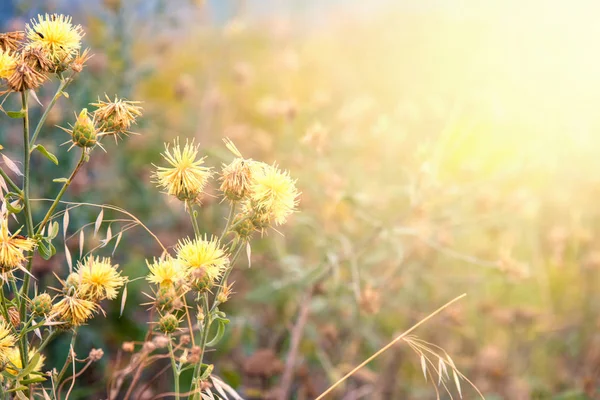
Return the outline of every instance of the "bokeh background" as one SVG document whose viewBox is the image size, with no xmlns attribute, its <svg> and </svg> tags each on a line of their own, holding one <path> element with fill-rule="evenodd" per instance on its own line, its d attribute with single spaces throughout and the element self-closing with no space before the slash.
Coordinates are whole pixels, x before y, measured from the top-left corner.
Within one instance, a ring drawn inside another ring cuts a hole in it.
<svg viewBox="0 0 600 400">
<path fill-rule="evenodd" d="M 595 399 L 600 397 L 600 226 L 598 200 L 600 193 L 600 52 L 596 2 L 436 0 L 371 1 L 159 0 L 47 1 L 3 0 L 0 6 L 2 29 L 18 29 L 39 11 L 71 14 L 86 30 L 85 40 L 95 56 L 55 109 L 40 137 L 45 146 L 59 156 L 63 170 L 49 170 L 45 159 L 35 159 L 37 198 L 58 191 L 51 179 L 64 176 L 75 162 L 74 154 L 56 150 L 67 135 L 54 126 L 73 122 L 73 113 L 106 93 L 144 102 L 145 114 L 134 135 L 117 146 L 107 141 L 107 153 L 96 152 L 68 193 L 68 200 L 115 204 L 133 212 L 169 245 L 192 232 L 181 204 L 159 193 L 149 179 L 153 163 L 159 163 L 164 142 L 179 136 L 199 140 L 212 167 L 231 159 L 221 140 L 230 137 L 245 156 L 289 168 L 302 192 L 300 210 L 284 228 L 254 242 L 251 269 L 243 262 L 234 272 L 236 294 L 224 309 L 233 318 L 224 341 L 208 358 L 216 372 L 248 399 L 267 399 L 279 384 L 299 310 L 308 310 L 290 399 L 311 399 L 398 334 L 456 295 L 466 292 L 469 296 L 418 330 L 417 336 L 443 347 L 488 399 Z M 107 305 L 108 316 L 81 330 L 79 348 L 102 347 L 107 354 L 101 365 L 85 374 L 72 396 L 100 399 L 122 342 L 143 339 L 147 318 L 143 280 L 132 283 L 124 316 L 119 318 L 119 304 Z M 432 399 L 436 393 L 423 377 L 418 356 L 400 344 L 363 369 L 333 396 L 340 399 Z M 161 254 L 149 236 L 140 229 L 128 232 L 115 256 L 130 278 L 146 274 L 145 259 Z M 227 209 L 219 202 L 214 182 L 202 205 L 201 230 L 220 231 Z M 0 140 L 10 157 L 18 161 L 19 127 L 4 117 L 0 122 Z M 67 270 L 63 254 L 36 265 L 36 276 L 49 283 Z M 49 350 L 47 365 L 61 364 L 67 343 L 59 339 Z M 81 209 L 71 214 L 71 224 L 93 222 L 98 211 Z M 151 384 L 154 394 L 169 389 L 170 377 L 162 375 Z M 475 398 L 475 393 L 464 387 L 464 398 Z M 44 104 L 54 92 L 38 94 Z"/>
</svg>

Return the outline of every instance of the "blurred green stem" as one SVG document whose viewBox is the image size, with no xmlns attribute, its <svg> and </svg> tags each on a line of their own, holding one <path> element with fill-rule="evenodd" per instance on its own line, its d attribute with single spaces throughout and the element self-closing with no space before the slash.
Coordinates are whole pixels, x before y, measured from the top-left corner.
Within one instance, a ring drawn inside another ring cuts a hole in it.
<svg viewBox="0 0 600 400">
<path fill-rule="evenodd" d="M 29 237 L 33 237 L 34 233 L 33 220 L 30 199 L 29 181 L 30 175 L 30 153 L 29 138 L 30 130 L 28 110 L 28 99 L 27 92 L 23 91 L 21 94 L 23 118 L 23 128 L 24 160 L 23 197 L 26 229 Z M 15 291 L 15 297 L 19 298 L 19 310 L 20 320 L 24 322 L 26 315 L 26 306 L 27 302 L 23 299 L 27 296 L 30 282 L 30 272 L 32 267 L 33 251 L 29 255 L 27 267 L 27 273 L 24 274 L 23 285 L 19 296 Z M 23 366 L 27 365 L 28 355 L 28 341 L 27 334 L 20 335 L 19 341 L 21 360 Z"/>
<path fill-rule="evenodd" d="M 180 400 L 180 395 L 179 374 L 179 370 L 176 363 L 175 356 L 172 343 L 172 339 L 170 336 L 168 346 L 170 354 L 171 363 L 173 371 L 174 382 L 175 392 L 175 396 L 176 400 Z"/>
<path fill-rule="evenodd" d="M 193 383 L 192 390 L 194 394 L 192 398 L 195 399 L 199 397 L 197 391 L 199 387 L 199 379 L 201 372 L 201 367 L 202 363 L 209 332 L 211 327 L 212 319 L 207 293 L 202 293 L 202 304 L 204 315 L 203 327 L 202 332 L 201 340 L 199 345 L 201 350 L 199 360 L 196 364 L 194 368 L 193 376 L 192 381 Z"/>
<path fill-rule="evenodd" d="M 220 282 L 217 286 L 213 304 L 210 311 L 213 312 L 219 304 L 218 297 L 222 290 L 233 268 L 235 263 L 241 252 L 244 246 L 244 241 L 239 246 L 234 255 L 231 261 L 229 266 L 223 275 Z"/>
<path fill-rule="evenodd" d="M 72 181 L 78 172 L 85 161 L 86 149 L 82 149 L 81 157 L 78 163 L 73 171 L 70 176 L 64 184 L 44 218 L 38 227 L 37 234 L 41 233 L 44 227 L 54 212 L 60 201 L 62 197 L 72 182 Z"/>
<path fill-rule="evenodd" d="M 20 195 L 22 195 L 22 191 L 21 190 L 10 178 L 5 172 L 4 170 L 0 168 L 0 174 L 11 188 L 16 193 Z"/>
<path fill-rule="evenodd" d="M 194 215 L 194 205 L 195 204 L 188 200 L 186 201 L 187 205 L 188 211 L 190 215 L 192 224 L 194 231 L 196 239 L 200 238 L 200 231 L 197 220 L 196 215 Z"/>
<path fill-rule="evenodd" d="M 231 226 L 232 220 L 234 215 L 236 204 L 236 202 L 232 202 L 230 206 L 229 214 L 227 220 L 226 225 L 219 239 L 219 243 L 220 243 L 228 232 Z"/>
<path fill-rule="evenodd" d="M 62 94 L 64 90 L 72 80 L 72 77 L 64 78 L 60 76 L 61 79 L 60 84 L 55 94 L 43 113 L 38 123 L 29 144 L 32 148 L 50 111 L 53 107 Z"/>
<path fill-rule="evenodd" d="M 69 347 L 69 354 L 57 378 L 56 385 L 58 385 L 61 381 L 63 377 L 71 363 L 74 351 L 75 344 L 77 336 L 77 328 L 73 328 L 73 333 Z"/>
</svg>

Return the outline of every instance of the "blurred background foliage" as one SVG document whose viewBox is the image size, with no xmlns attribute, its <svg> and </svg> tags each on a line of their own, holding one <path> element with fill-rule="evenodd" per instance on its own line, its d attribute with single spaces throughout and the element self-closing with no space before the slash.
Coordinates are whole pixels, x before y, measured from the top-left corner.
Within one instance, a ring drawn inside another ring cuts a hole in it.
<svg viewBox="0 0 600 400">
<path fill-rule="evenodd" d="M 557 5 L 538 1 L 483 4 L 475 1 L 375 2 L 367 6 L 358 2 L 164 1 L 106 0 L 97 2 L 15 0 L 4 3 L 3 30 L 17 29 L 39 11 L 70 13 L 87 31 L 85 39 L 95 55 L 53 113 L 40 137 L 47 149 L 60 156 L 62 172 L 49 168 L 47 159 L 34 158 L 36 196 L 42 198 L 58 190 L 52 179 L 66 175 L 74 161 L 72 153 L 52 151 L 68 138 L 55 125 L 67 126 L 76 112 L 105 93 L 143 102 L 145 113 L 136 134 L 118 145 L 107 142 L 107 154 L 97 151 L 70 189 L 68 200 L 120 205 L 138 216 L 169 246 L 192 232 L 181 204 L 159 193 L 150 180 L 151 164 L 158 162 L 163 143 L 179 135 L 199 141 L 214 168 L 231 159 L 220 139 L 230 137 L 246 157 L 277 163 L 296 177 L 302 194 L 300 210 L 285 228 L 253 243 L 251 269 L 242 266 L 233 272 L 236 294 L 224 309 L 232 318 L 224 344 L 209 357 L 219 374 L 246 398 L 268 399 L 278 384 L 299 310 L 305 305 L 309 311 L 301 342 L 292 395 L 294 399 L 312 399 L 340 376 L 447 300 L 465 291 L 469 296 L 418 331 L 419 336 L 444 348 L 489 399 L 590 399 L 599 397 L 600 382 L 598 190 L 600 177 L 597 106 L 600 94 L 598 33 L 591 2 Z M 435 392 L 422 377 L 418 357 L 400 345 L 358 373 L 334 395 L 341 399 L 429 399 Z M 109 377 L 122 341 L 143 340 L 147 317 L 143 308 L 145 283 L 131 283 L 124 317 L 118 318 L 118 304 L 80 333 L 81 348 L 100 347 L 109 350 L 102 366 L 88 373 L 76 395 L 92 399 L 103 394 L 102 377 Z M 161 253 L 143 229 L 128 232 L 115 256 L 131 278 L 147 274 L 144 260 Z M 203 201 L 201 228 L 208 233 L 222 229 L 226 210 L 217 197 L 216 181 Z M 19 127 L 2 118 L 0 140 L 10 157 L 19 160 Z M 53 280 L 51 272 L 66 273 L 65 257 L 55 257 L 49 263 L 37 262 L 37 277 Z M 99 210 L 83 208 L 71 214 L 71 224 L 93 222 Z M 152 383 L 154 394 L 168 389 L 170 377 L 161 376 Z M 53 93 L 38 94 L 44 105 Z M 48 364 L 62 364 L 49 353 Z M 58 339 L 52 351 L 66 345 Z"/>
</svg>

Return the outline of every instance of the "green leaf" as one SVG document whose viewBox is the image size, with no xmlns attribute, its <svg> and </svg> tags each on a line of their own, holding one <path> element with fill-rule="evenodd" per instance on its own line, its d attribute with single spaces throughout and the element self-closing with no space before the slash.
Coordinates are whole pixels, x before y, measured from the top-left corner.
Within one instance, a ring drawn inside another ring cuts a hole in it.
<svg viewBox="0 0 600 400">
<path fill-rule="evenodd" d="M 217 318 L 216 320 L 218 324 L 217 329 L 217 331 L 215 337 L 206 344 L 206 346 L 213 346 L 217 344 L 222 338 L 224 336 L 225 330 L 226 325 L 230 322 L 229 319 L 223 318 Z"/>
<path fill-rule="evenodd" d="M 54 181 L 52 182 L 60 183 L 64 183 L 68 182 L 68 178 L 57 178 L 52 180 Z"/>
<path fill-rule="evenodd" d="M 22 370 L 17 376 L 17 379 L 20 379 L 30 374 L 36 367 L 40 359 L 41 355 L 38 351 L 32 358 L 31 356 L 28 364 L 27 367 Z"/>
<path fill-rule="evenodd" d="M 53 247 L 49 240 L 46 238 L 44 238 L 38 242 L 38 251 L 41 257 L 45 260 L 49 260 L 52 256 L 53 255 L 52 248 Z"/>
<path fill-rule="evenodd" d="M 58 222 L 54 221 L 51 223 L 50 223 L 48 231 L 48 239 L 52 240 L 53 239 L 56 237 L 59 231 L 59 226 Z"/>
<path fill-rule="evenodd" d="M 37 383 L 46 381 L 46 378 L 42 377 L 36 377 L 38 378 L 34 378 L 25 380 L 21 380 L 20 383 L 23 384 Z"/>
<path fill-rule="evenodd" d="M 202 364 L 201 366 L 201 370 L 202 372 L 198 379 L 201 381 L 203 381 L 207 379 L 210 375 L 212 372 L 214 368 L 214 365 L 212 364 Z"/>
<path fill-rule="evenodd" d="M 24 110 L 19 110 L 21 111 L 7 111 L 6 113 L 10 118 L 14 118 L 16 119 L 25 117 L 25 115 L 26 115 Z"/>
<path fill-rule="evenodd" d="M 58 165 L 58 160 L 56 156 L 48 151 L 43 145 L 39 144 L 36 144 L 30 151 L 31 154 L 36 149 L 56 165 Z"/>
</svg>

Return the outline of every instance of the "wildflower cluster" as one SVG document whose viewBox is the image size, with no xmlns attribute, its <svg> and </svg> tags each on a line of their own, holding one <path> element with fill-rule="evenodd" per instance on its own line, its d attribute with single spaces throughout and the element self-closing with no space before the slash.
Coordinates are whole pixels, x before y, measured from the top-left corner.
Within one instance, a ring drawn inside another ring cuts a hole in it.
<svg viewBox="0 0 600 400">
<path fill-rule="evenodd" d="M 80 149 L 80 159 L 69 177 L 55 180 L 61 187 L 40 221 L 34 221 L 29 183 L 31 179 L 30 157 L 33 151 L 37 150 L 56 165 L 59 159 L 36 141 L 51 110 L 61 96 L 68 97 L 67 86 L 83 68 L 90 55 L 89 50 L 82 50 L 81 43 L 84 33 L 81 26 L 73 24 L 71 17 L 55 14 L 44 14 L 33 20 L 21 31 L 0 34 L 0 82 L 3 94 L 10 96 L 15 92 L 20 92 L 21 110 L 11 112 L 0 108 L 9 117 L 23 120 L 23 164 L 15 163 L 4 153 L 0 181 L 0 196 L 3 204 L 0 210 L 0 362 L 0 393 L 11 393 L 18 398 L 60 398 L 66 372 L 70 363 L 99 361 L 104 351 L 93 348 L 87 358 L 77 358 L 70 348 L 64 369 L 45 373 L 43 349 L 59 334 L 71 336 L 71 341 L 75 341 L 77 329 L 103 311 L 102 302 L 116 299 L 128 281 L 111 258 L 98 256 L 91 251 L 83 257 L 83 227 L 77 231 L 81 233 L 80 256 L 74 268 L 66 241 L 69 227 L 69 208 L 60 209 L 61 200 L 74 178 L 90 158 L 95 147 L 102 147 L 101 141 L 104 136 L 118 136 L 129 133 L 130 128 L 143 113 L 139 103 L 116 98 L 91 104 L 76 115 L 74 123 L 68 128 L 62 128 L 69 133 L 71 146 Z M 64 279 L 59 278 L 60 288 L 40 288 L 37 281 L 33 290 L 32 280 L 36 279 L 32 273 L 34 260 L 38 256 L 47 260 L 56 254 L 55 242 L 60 229 L 59 216 L 62 220 L 66 259 L 69 272 Z M 37 123 L 30 128 L 29 96 L 36 97 L 35 90 L 50 81 L 53 77 L 58 80 L 58 87 L 52 101 L 46 107 Z M 8 172 L 24 177 L 22 185 L 17 185 Z"/>
<path fill-rule="evenodd" d="M 179 240 L 173 255 L 165 251 L 161 257 L 146 261 L 149 272 L 146 278 L 152 285 L 150 309 L 156 315 L 151 324 L 154 329 L 167 337 L 173 364 L 174 381 L 178 382 L 180 372 L 189 367 L 194 369 L 191 391 L 206 390 L 210 385 L 208 381 L 213 367 L 202 363 L 206 347 L 215 345 L 221 338 L 228 320 L 224 312 L 219 310 L 219 305 L 226 302 L 233 293 L 233 283 L 228 283 L 227 279 L 243 247 L 250 251 L 250 241 L 253 231 L 265 231 L 268 227 L 285 223 L 287 218 L 296 209 L 299 194 L 290 175 L 275 166 L 244 158 L 231 141 L 225 140 L 227 148 L 236 156 L 232 162 L 224 165 L 218 177 L 219 188 L 230 209 L 225 228 L 220 236 L 201 233 L 197 222 L 198 208 L 212 177 L 217 173 L 205 164 L 205 157 L 199 156 L 200 146 L 192 141 L 186 141 L 184 145 L 177 139 L 171 144 L 166 144 L 162 156 L 166 165 L 156 165 L 153 177 L 157 186 L 171 196 L 183 202 L 190 215 L 194 232 L 194 238 L 185 237 Z M 147 341 L 136 356 L 141 357 L 146 355 L 150 346 L 154 350 L 155 344 L 150 345 Z M 217 336 L 209 341 L 209 333 L 216 324 Z M 195 325 L 200 332 L 199 338 L 194 333 Z M 134 351 L 134 347 L 127 345 L 128 351 Z M 239 206 L 240 212 L 235 215 L 235 209 Z"/>
</svg>

